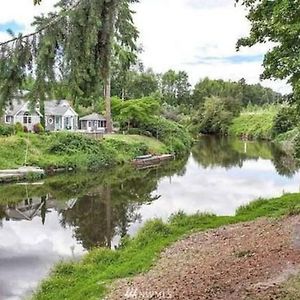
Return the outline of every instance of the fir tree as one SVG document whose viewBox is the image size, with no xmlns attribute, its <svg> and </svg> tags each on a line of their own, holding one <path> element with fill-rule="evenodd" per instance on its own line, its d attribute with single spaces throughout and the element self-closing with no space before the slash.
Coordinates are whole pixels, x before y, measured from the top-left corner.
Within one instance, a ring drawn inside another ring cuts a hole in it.
<svg viewBox="0 0 300 300">
<path fill-rule="evenodd" d="M 95 95 L 99 96 L 104 88 L 104 97 L 106 105 L 107 128 L 108 132 L 112 131 L 110 91 L 111 65 L 112 57 L 122 60 L 123 58 L 134 60 L 136 50 L 136 41 L 138 37 L 138 31 L 134 25 L 132 17 L 133 13 L 130 8 L 130 4 L 139 0 L 60 0 L 56 5 L 56 11 L 36 18 L 33 24 L 36 30 L 32 34 L 13 36 L 10 40 L 0 44 L 0 108 L 4 108 L 15 93 L 23 87 L 30 72 L 35 79 L 30 97 L 34 101 L 40 101 L 41 109 L 43 114 L 43 103 L 46 98 L 51 96 L 54 84 L 58 81 L 62 80 L 68 84 L 70 98 L 74 101 L 73 105 L 84 104 L 85 99 Z M 34 0 L 34 4 L 39 4 L 41 0 Z"/>
</svg>

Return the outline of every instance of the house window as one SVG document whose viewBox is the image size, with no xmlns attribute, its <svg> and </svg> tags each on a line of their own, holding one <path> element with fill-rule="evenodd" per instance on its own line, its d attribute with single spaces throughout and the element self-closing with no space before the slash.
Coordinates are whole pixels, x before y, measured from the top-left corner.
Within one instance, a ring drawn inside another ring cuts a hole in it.
<svg viewBox="0 0 300 300">
<path fill-rule="evenodd" d="M 6 115 L 5 118 L 5 123 L 9 123 L 8 124 L 12 123 L 13 117 L 9 115 Z"/>
<path fill-rule="evenodd" d="M 31 116 L 29 116 L 29 113 L 25 113 L 23 117 L 23 123 L 26 124 L 31 124 L 32 122 Z"/>
</svg>

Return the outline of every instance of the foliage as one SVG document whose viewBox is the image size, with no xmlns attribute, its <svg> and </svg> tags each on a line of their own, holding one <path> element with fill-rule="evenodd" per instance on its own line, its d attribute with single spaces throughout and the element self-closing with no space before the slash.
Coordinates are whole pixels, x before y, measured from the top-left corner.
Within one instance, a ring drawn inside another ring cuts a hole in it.
<svg viewBox="0 0 300 300">
<path fill-rule="evenodd" d="M 110 94 L 111 60 L 113 56 L 124 62 L 123 66 L 128 68 L 134 59 L 137 48 L 135 43 L 139 33 L 134 26 L 130 4 L 138 0 L 112 0 L 108 1 L 88 0 L 84 1 L 68 0 L 60 0 L 56 5 L 56 11 L 36 18 L 33 25 L 36 30 L 33 34 L 15 36 L 9 41 L 0 44 L 0 110 L 4 109 L 7 103 L 26 82 L 28 73 L 32 73 L 35 80 L 29 97 L 33 101 L 39 100 L 41 113 L 44 114 L 44 99 L 52 94 L 56 83 L 61 82 L 68 87 L 68 93 L 75 105 L 84 104 L 86 99 L 97 97 L 104 91 L 104 98 L 106 103 L 107 125 L 107 130 L 111 131 Z"/>
<path fill-rule="evenodd" d="M 129 136 L 120 136 L 116 135 L 112 138 L 108 138 L 104 140 L 97 140 L 77 134 L 71 133 L 61 133 L 42 134 L 41 135 L 20 133 L 17 135 L 5 138 L 0 138 L 0 169 L 18 168 L 24 164 L 26 150 L 28 144 L 28 154 L 27 163 L 31 165 L 35 165 L 45 169 L 50 170 L 57 168 L 91 169 L 95 169 L 129 162 L 137 156 L 147 153 L 158 154 L 168 153 L 165 144 L 157 142 L 155 139 L 149 137 Z"/>
<path fill-rule="evenodd" d="M 114 98 L 112 102 L 112 110 L 116 120 L 120 122 L 121 128 L 128 128 L 133 127 L 138 128 L 143 123 L 153 116 L 158 114 L 160 106 L 158 101 L 151 97 L 148 97 L 139 99 L 123 101 L 119 99 Z"/>
<path fill-rule="evenodd" d="M 137 99 L 150 96 L 154 94 L 158 91 L 159 85 L 158 75 L 154 73 L 151 69 L 144 71 L 138 72 L 140 71 L 131 70 L 127 71 L 124 75 L 124 70 L 118 67 L 113 74 L 112 83 L 112 95 L 119 97 L 123 99 Z"/>
<path fill-rule="evenodd" d="M 100 249 L 95 249 L 85 256 L 84 259 L 78 262 L 62 263 L 56 267 L 49 278 L 43 282 L 34 297 L 35 300 L 61 299 L 78 299 L 82 297 L 86 299 L 103 298 L 107 292 L 107 286 L 114 280 L 125 278 L 144 272 L 150 269 L 154 260 L 158 258 L 162 250 L 183 236 L 192 232 L 206 230 L 240 222 L 250 221 L 260 217 L 276 217 L 288 214 L 289 208 L 293 205 L 299 205 L 300 198 L 299 194 L 288 194 L 278 198 L 267 200 L 259 200 L 251 203 L 237 210 L 236 216 L 217 216 L 209 214 L 197 214 L 189 216 L 183 213 L 179 213 L 171 217 L 168 223 L 165 223 L 160 220 L 154 220 L 148 221 L 135 237 L 127 240 L 126 245 L 115 251 Z"/>
<path fill-rule="evenodd" d="M 139 128 L 155 137 L 166 145 L 170 153 L 174 153 L 178 155 L 182 155 L 187 153 L 190 149 L 191 145 L 191 138 L 189 134 L 185 128 L 177 123 L 168 120 L 162 117 L 154 116 L 146 120 Z"/>
<path fill-rule="evenodd" d="M 299 160 L 300 156 L 300 137 L 299 130 L 298 128 L 298 133 L 295 137 L 293 142 L 295 155 Z"/>
<path fill-rule="evenodd" d="M 226 134 L 233 118 L 233 117 L 238 115 L 240 110 L 238 102 L 233 98 L 221 98 L 213 96 L 206 99 L 203 107 L 200 113 L 200 132 L 207 134 Z"/>
<path fill-rule="evenodd" d="M 275 45 L 265 56 L 263 65 L 265 69 L 261 77 L 264 79 L 272 78 L 279 79 L 287 79 L 292 84 L 293 88 L 294 96 L 297 101 L 300 99 L 300 76 L 299 68 L 300 46 L 300 6 L 299 0 L 294 1 L 282 0 L 275 1 L 263 0 L 256 1 L 250 0 L 236 0 L 236 2 L 241 2 L 248 10 L 248 19 L 252 25 L 249 36 L 245 38 L 241 38 L 237 43 L 237 47 L 247 46 L 251 47 L 258 43 L 273 42 Z"/>
<path fill-rule="evenodd" d="M 33 128 L 33 132 L 37 134 L 43 133 L 45 131 L 43 126 L 39 123 L 38 124 L 34 124 Z"/>
<path fill-rule="evenodd" d="M 273 130 L 275 136 L 289 131 L 296 127 L 297 123 L 298 123 L 297 116 L 296 108 L 291 106 L 284 106 L 279 110 L 274 119 Z"/>
<path fill-rule="evenodd" d="M 274 103 L 282 100 L 281 95 L 273 91 L 269 88 L 263 88 L 260 84 L 250 85 L 243 79 L 237 82 L 227 81 L 221 80 L 212 80 L 208 78 L 204 78 L 204 79 L 198 82 L 195 87 L 193 93 L 193 103 L 194 107 L 201 107 L 204 103 L 206 98 L 209 97 L 215 96 L 223 98 L 227 98 L 228 97 L 233 98 L 243 106 L 245 107 L 249 104 L 261 105 L 269 103 Z"/>
<path fill-rule="evenodd" d="M 15 131 L 16 133 L 23 132 L 24 132 L 24 128 L 22 124 L 19 122 L 18 121 L 15 125 Z"/>
<path fill-rule="evenodd" d="M 169 70 L 161 76 L 161 80 L 162 98 L 163 102 L 175 106 L 182 104 L 186 105 L 190 105 L 190 92 L 191 86 L 189 82 L 189 78 L 187 73 L 185 71 L 181 71 L 177 72 L 173 70 Z"/>
<path fill-rule="evenodd" d="M 13 134 L 14 134 L 15 128 L 14 130 L 14 126 L 10 125 L 6 125 L 0 124 L 0 136 L 9 136 Z"/>
<path fill-rule="evenodd" d="M 271 109 L 266 108 L 259 111 L 253 112 L 249 111 L 245 111 L 238 117 L 233 119 L 232 123 L 230 126 L 228 131 L 229 135 L 237 136 L 252 139 L 257 139 L 255 138 L 261 139 L 272 140 L 273 124 L 276 115 L 276 111 L 274 111 L 271 106 Z"/>
</svg>

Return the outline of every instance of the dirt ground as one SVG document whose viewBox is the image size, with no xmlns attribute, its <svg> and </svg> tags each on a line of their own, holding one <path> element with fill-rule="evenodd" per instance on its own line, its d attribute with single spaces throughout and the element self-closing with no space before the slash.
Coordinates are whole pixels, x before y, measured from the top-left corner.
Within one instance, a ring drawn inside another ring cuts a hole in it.
<svg viewBox="0 0 300 300">
<path fill-rule="evenodd" d="M 283 299 L 285 295 L 281 287 L 284 282 L 292 275 L 296 275 L 300 269 L 300 215 L 276 220 L 270 219 L 262 219 L 252 222 L 239 224 L 205 232 L 193 234 L 179 241 L 164 251 L 155 266 L 149 272 L 130 279 L 117 282 L 108 298 L 112 300 L 129 299 L 181 299 L 194 300 L 199 299 L 225 300 L 258 299 L 262 300 Z"/>
</svg>

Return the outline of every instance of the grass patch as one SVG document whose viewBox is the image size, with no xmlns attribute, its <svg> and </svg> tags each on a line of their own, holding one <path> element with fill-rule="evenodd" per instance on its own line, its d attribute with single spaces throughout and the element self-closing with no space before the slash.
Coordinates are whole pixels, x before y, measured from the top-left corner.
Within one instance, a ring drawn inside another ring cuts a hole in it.
<svg viewBox="0 0 300 300">
<path fill-rule="evenodd" d="M 106 135 L 105 138 L 107 140 L 113 140 L 125 142 L 129 144 L 143 143 L 148 146 L 149 153 L 154 154 L 164 154 L 168 152 L 168 150 L 165 144 L 158 140 L 154 138 L 141 135 L 130 135 L 116 134 L 112 134 L 110 135 Z"/>
<path fill-rule="evenodd" d="M 68 299 L 72 300 L 87 299 L 100 299 L 104 297 L 110 284 L 113 280 L 133 276 L 139 273 L 147 271 L 152 267 L 160 252 L 172 243 L 186 235 L 194 231 L 202 231 L 240 222 L 249 221 L 253 220 L 259 217 L 277 217 L 288 214 L 290 207 L 298 206 L 300 203 L 300 194 L 287 194 L 281 197 L 268 200 L 261 199 L 251 203 L 238 209 L 235 216 L 217 216 L 210 214 L 197 214 L 189 216 L 181 212 L 172 216 L 167 224 L 158 219 L 147 222 L 134 238 L 128 238 L 122 247 L 116 251 L 112 251 L 107 249 L 96 249 L 92 251 L 79 262 L 71 263 L 63 263 L 57 266 L 53 271 L 50 277 L 42 283 L 39 289 L 33 298 L 36 300 Z M 241 258 L 248 253 L 240 253 Z"/>
<path fill-rule="evenodd" d="M 61 132 L 57 133 L 38 135 L 32 134 L 20 134 L 13 136 L 0 138 L 0 169 L 17 168 L 25 164 L 25 157 L 27 146 L 28 150 L 27 164 L 38 166 L 45 169 L 65 168 L 84 169 L 99 169 L 107 166 L 111 166 L 131 161 L 136 156 L 150 153 L 155 154 L 167 153 L 167 149 L 165 145 L 153 138 L 135 135 L 122 135 L 108 136 L 108 138 L 103 140 L 94 140 L 79 134 Z"/>
</svg>

